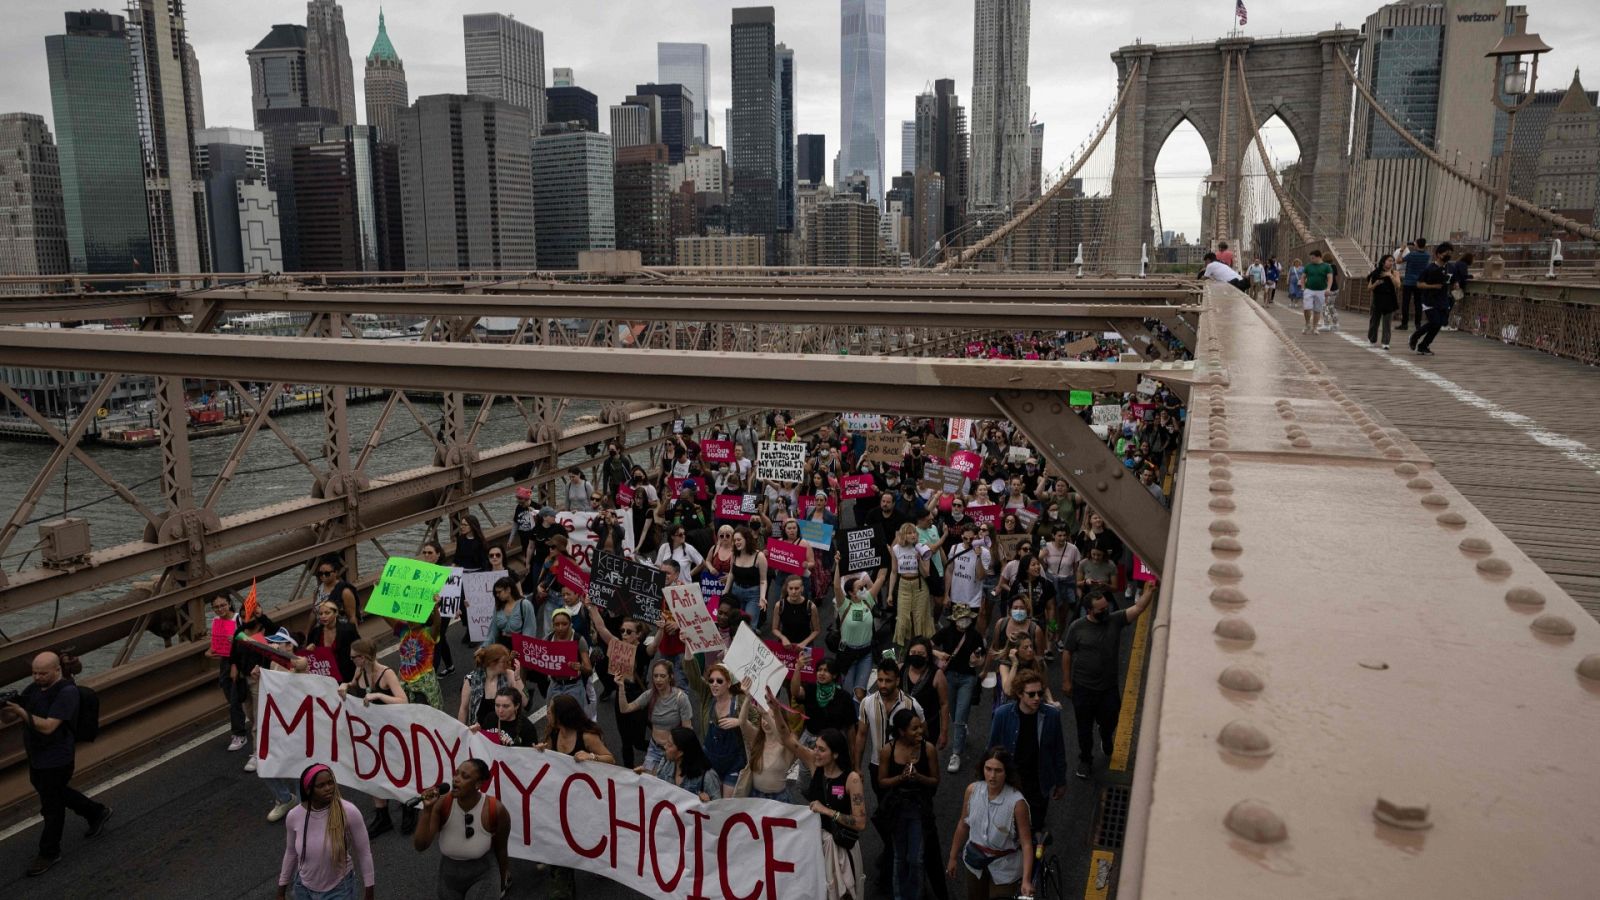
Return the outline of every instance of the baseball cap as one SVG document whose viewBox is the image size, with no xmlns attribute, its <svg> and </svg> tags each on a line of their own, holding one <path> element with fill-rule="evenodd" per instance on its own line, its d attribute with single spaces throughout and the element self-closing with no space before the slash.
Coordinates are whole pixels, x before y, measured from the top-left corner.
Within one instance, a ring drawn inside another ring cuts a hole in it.
<svg viewBox="0 0 1600 900">
<path fill-rule="evenodd" d="M 516 498 L 520 500 L 529 500 L 532 496 L 532 490 L 528 487 L 520 487 L 516 489 L 515 494 Z"/>
<path fill-rule="evenodd" d="M 291 647 L 297 647 L 298 644 L 286 627 L 280 627 L 277 631 L 266 636 L 266 642 L 276 644 L 285 644 Z"/>
<path fill-rule="evenodd" d="M 545 506 L 539 510 L 539 515 L 542 517 L 553 517 L 556 515 L 556 511 L 553 507 Z"/>
</svg>

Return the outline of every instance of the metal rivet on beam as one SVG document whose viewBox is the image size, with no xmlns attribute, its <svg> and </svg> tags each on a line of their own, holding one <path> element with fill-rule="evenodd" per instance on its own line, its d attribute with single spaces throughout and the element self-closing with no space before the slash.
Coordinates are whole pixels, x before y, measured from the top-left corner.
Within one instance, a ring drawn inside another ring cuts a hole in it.
<svg viewBox="0 0 1600 900">
<path fill-rule="evenodd" d="M 1287 826 L 1281 817 L 1260 801 L 1245 800 L 1238 803 L 1227 812 L 1224 825 L 1236 835 L 1254 843 L 1265 844 L 1280 843 L 1288 838 Z"/>
<path fill-rule="evenodd" d="M 1377 799 L 1373 811 L 1374 818 L 1382 824 L 1406 830 L 1424 830 L 1432 827 L 1429 805 L 1413 799 L 1395 800 L 1381 794 Z"/>
<path fill-rule="evenodd" d="M 1437 508 L 1443 508 L 1449 506 L 1449 500 L 1442 495 L 1435 493 L 1431 493 L 1422 497 L 1420 501 L 1422 505 Z"/>
<path fill-rule="evenodd" d="M 1406 485 L 1409 489 L 1427 491 L 1433 489 L 1433 483 L 1428 479 L 1420 477 L 1416 477 L 1409 480 Z"/>
<path fill-rule="evenodd" d="M 1241 692 L 1254 693 L 1264 690 L 1264 681 L 1260 676 L 1248 669 L 1238 666 L 1229 666 L 1220 673 L 1218 680 L 1220 685 L 1226 689 Z"/>
<path fill-rule="evenodd" d="M 1441 514 L 1436 517 L 1436 522 L 1442 526 L 1449 527 L 1464 527 L 1466 524 L 1466 518 L 1458 512 L 1450 511 Z"/>
<path fill-rule="evenodd" d="M 1574 624 L 1565 617 L 1554 614 L 1544 614 L 1537 617 L 1530 623 L 1530 628 L 1534 631 L 1546 635 L 1558 637 L 1568 637 L 1574 635 L 1576 630 Z"/>
<path fill-rule="evenodd" d="M 1493 577 L 1506 577 L 1512 573 L 1512 568 L 1508 562 L 1497 557 L 1489 557 L 1479 561 L 1476 565 L 1477 570 L 1485 575 Z"/>
<path fill-rule="evenodd" d="M 1212 602 L 1227 605 L 1239 605 L 1247 602 L 1247 597 L 1238 589 L 1234 587 L 1217 587 L 1210 593 L 1209 598 Z"/>
<path fill-rule="evenodd" d="M 1212 578 L 1233 580 L 1242 579 L 1242 570 L 1237 564 L 1230 562 L 1216 562 L 1209 567 L 1208 573 Z"/>
<path fill-rule="evenodd" d="M 1545 597 L 1540 591 L 1526 587 L 1514 587 L 1507 591 L 1505 599 L 1508 604 L 1523 606 L 1541 607 L 1545 605 Z"/>
<path fill-rule="evenodd" d="M 1394 470 L 1398 475 L 1405 476 L 1413 476 L 1418 474 L 1419 470 L 1417 466 L 1411 463 L 1403 463 L 1396 466 Z"/>
<path fill-rule="evenodd" d="M 1273 752 L 1273 743 L 1269 735 L 1261 728 L 1244 720 L 1235 720 L 1225 725 L 1218 735 L 1217 740 L 1218 744 L 1231 753 L 1248 757 L 1261 757 L 1270 756 Z"/>
<path fill-rule="evenodd" d="M 1234 616 L 1220 619 L 1214 628 L 1214 634 L 1219 638 L 1224 640 L 1245 643 L 1253 643 L 1256 639 L 1256 633 L 1253 627 L 1248 622 L 1241 618 Z"/>
<path fill-rule="evenodd" d="M 1492 547 L 1489 541 L 1482 538 L 1474 537 L 1469 537 L 1461 540 L 1458 546 L 1463 553 L 1474 554 L 1487 554 L 1492 552 Z"/>
</svg>

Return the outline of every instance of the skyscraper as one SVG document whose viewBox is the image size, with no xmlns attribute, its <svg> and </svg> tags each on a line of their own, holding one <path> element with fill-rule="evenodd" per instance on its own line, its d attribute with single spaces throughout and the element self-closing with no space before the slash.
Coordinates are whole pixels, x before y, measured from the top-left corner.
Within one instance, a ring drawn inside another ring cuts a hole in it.
<svg viewBox="0 0 1600 900">
<path fill-rule="evenodd" d="M 183 0 L 128 0 L 127 32 L 143 161 L 147 213 L 150 229 L 153 272 L 201 272 L 211 270 L 204 187 L 197 175 L 193 159 L 195 108 L 204 102 L 190 76 L 197 67 L 191 63 L 184 27 Z"/>
<path fill-rule="evenodd" d="M 534 199 L 539 221 L 538 256 L 541 269 L 576 269 L 580 251 L 615 248 L 614 157 L 610 139 L 604 134 L 549 124 L 533 142 L 532 161 Z"/>
<path fill-rule="evenodd" d="M 797 138 L 797 159 L 796 176 L 799 183 L 821 184 L 826 183 L 826 149 L 825 134 L 799 134 Z"/>
<path fill-rule="evenodd" d="M 967 205 L 969 169 L 967 126 L 965 112 L 955 92 L 955 82 L 951 79 L 937 79 L 932 92 L 919 95 L 916 101 L 916 173 L 930 172 L 940 176 L 936 191 L 943 205 L 940 227 L 932 229 L 933 239 L 947 246 L 959 246 L 965 242 L 963 230 Z M 918 221 L 925 221 L 932 215 L 925 198 L 935 188 L 918 188 Z M 915 252 L 925 254 L 931 243 Z"/>
<path fill-rule="evenodd" d="M 392 143 L 395 138 L 395 117 L 409 105 L 408 87 L 403 63 L 388 37 L 384 15 L 380 8 L 378 34 L 366 59 L 365 84 L 365 99 L 368 124 L 376 128 L 378 140 Z"/>
<path fill-rule="evenodd" d="M 45 38 L 66 221 L 70 272 L 93 274 L 150 271 L 152 256 L 140 147 L 140 138 L 125 20 L 121 15 L 98 12 L 66 12 L 65 33 Z"/>
<path fill-rule="evenodd" d="M 700 118 L 697 112 L 699 100 L 688 86 L 681 84 L 664 84 L 640 84 L 636 88 L 636 95 L 659 97 L 661 107 L 660 111 L 661 119 L 660 142 L 667 146 L 671 164 L 681 163 L 685 152 L 694 142 L 694 125 Z"/>
<path fill-rule="evenodd" d="M 1028 58 L 1031 0 L 975 0 L 975 33 L 971 130 L 971 175 L 969 207 L 975 210 L 1005 209 L 1026 193 L 1028 185 L 1028 128 L 1030 109 L 1028 79 Z"/>
<path fill-rule="evenodd" d="M 779 170 L 777 227 L 779 231 L 792 232 L 795 228 L 795 200 L 796 182 L 795 149 L 795 64 L 793 51 L 780 43 L 775 46 L 775 64 L 778 82 L 779 122 L 778 142 L 780 163 Z"/>
<path fill-rule="evenodd" d="M 67 273 L 69 260 L 65 209 L 58 150 L 42 117 L 32 113 L 7 113 L 0 116 L 0 275 L 47 275 Z M 34 286 L 21 285 L 18 292 L 34 293 Z"/>
<path fill-rule="evenodd" d="M 885 42 L 886 0 L 840 0 L 841 31 L 840 58 L 841 73 L 840 88 L 840 171 L 847 174 L 858 170 L 868 174 L 870 199 L 881 200 L 885 189 Z"/>
<path fill-rule="evenodd" d="M 777 256 L 777 232 L 782 155 L 778 140 L 782 130 L 780 95 L 775 50 L 775 14 L 772 7 L 747 7 L 732 9 L 731 40 L 731 70 L 733 103 L 728 126 L 733 184 L 731 223 L 734 233 L 766 237 L 767 262 L 772 265 Z"/>
<path fill-rule="evenodd" d="M 615 159 L 614 193 L 615 244 L 617 249 L 639 251 L 644 266 L 671 265 L 674 257 L 670 216 L 672 190 L 669 184 L 669 164 L 666 144 L 629 146 L 618 150 Z"/>
<path fill-rule="evenodd" d="M 553 69 L 552 80 L 551 87 L 571 87 L 575 85 L 574 70 L 569 67 L 558 67 Z"/>
<path fill-rule="evenodd" d="M 916 158 L 917 124 L 916 120 L 902 120 L 901 125 L 901 146 L 899 174 L 915 173 L 917 165 Z"/>
<path fill-rule="evenodd" d="M 652 145 L 661 142 L 662 122 L 661 99 L 655 96 L 628 95 L 622 104 L 611 105 L 609 114 L 610 134 L 614 150 L 633 146 Z"/>
<path fill-rule="evenodd" d="M 584 129 L 590 131 L 598 131 L 598 111 L 597 96 L 578 86 L 557 86 L 546 89 L 547 105 L 547 114 L 550 124 L 581 122 Z"/>
<path fill-rule="evenodd" d="M 317 141 L 323 127 L 339 124 L 339 114 L 335 109 L 311 105 L 308 86 L 307 29 L 300 25 L 281 24 L 273 26 L 268 35 L 246 53 L 251 73 L 254 129 L 262 133 L 266 158 L 268 187 L 276 194 L 284 271 L 303 271 L 293 175 L 292 147 Z"/>
<path fill-rule="evenodd" d="M 1032 200 L 1042 196 L 1043 163 L 1044 123 L 1031 122 L 1029 128 L 1029 149 L 1030 163 L 1029 188 L 1026 199 Z"/>
<path fill-rule="evenodd" d="M 336 110 L 340 125 L 357 125 L 357 112 L 353 71 L 342 8 L 335 0 L 307 0 L 306 65 L 309 100 L 308 105 Z"/>
<path fill-rule="evenodd" d="M 1585 223 L 1595 221 L 1597 208 L 1600 204 L 1600 112 L 1582 85 L 1576 69 L 1570 84 L 1546 126 L 1538 161 L 1533 202 Z"/>
<path fill-rule="evenodd" d="M 662 42 L 657 44 L 658 70 L 657 82 L 663 84 L 681 84 L 692 90 L 699 112 L 695 121 L 694 139 L 704 143 L 711 143 L 709 76 L 709 46 L 701 43 L 676 43 Z"/>
<path fill-rule="evenodd" d="M 249 227 L 248 222 L 241 222 L 240 185 L 254 185 L 266 190 L 266 165 L 263 135 L 259 132 L 247 129 L 222 127 L 197 131 L 195 150 L 197 167 L 206 188 L 214 271 L 231 273 L 253 271 L 246 267 L 245 240 Z M 281 269 L 281 243 L 274 198 L 267 198 L 267 213 L 271 214 L 270 237 L 277 244 Z M 249 211 L 258 216 L 264 214 L 260 207 L 252 206 Z M 267 237 L 265 224 L 261 236 Z"/>
<path fill-rule="evenodd" d="M 536 266 L 534 208 L 530 178 L 531 116 L 524 107 L 486 97 L 448 94 L 419 97 L 398 119 L 400 177 L 403 214 L 405 263 L 413 269 L 530 269 Z"/>
<path fill-rule="evenodd" d="M 463 15 L 468 94 L 500 100 L 523 108 L 531 112 L 531 123 L 535 135 L 546 121 L 545 75 L 544 70 L 545 58 L 542 32 L 509 16 L 497 13 Z"/>
<path fill-rule="evenodd" d="M 373 126 L 326 127 L 318 142 L 294 147 L 295 182 L 306 269 L 314 271 L 392 271 L 405 269 L 404 247 L 397 147 L 376 141 Z"/>
</svg>

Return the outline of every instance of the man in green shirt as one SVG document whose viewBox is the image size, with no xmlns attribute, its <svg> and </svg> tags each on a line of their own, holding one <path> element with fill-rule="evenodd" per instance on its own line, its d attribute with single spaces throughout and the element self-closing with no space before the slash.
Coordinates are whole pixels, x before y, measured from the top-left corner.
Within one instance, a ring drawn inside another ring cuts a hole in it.
<svg viewBox="0 0 1600 900">
<path fill-rule="evenodd" d="M 1310 261 L 1304 268 L 1304 287 L 1302 299 L 1302 305 L 1305 322 L 1303 334 L 1316 334 L 1325 309 L 1327 292 L 1334 287 L 1334 271 L 1332 266 L 1323 261 L 1321 251 L 1313 250 L 1310 254 Z"/>
</svg>

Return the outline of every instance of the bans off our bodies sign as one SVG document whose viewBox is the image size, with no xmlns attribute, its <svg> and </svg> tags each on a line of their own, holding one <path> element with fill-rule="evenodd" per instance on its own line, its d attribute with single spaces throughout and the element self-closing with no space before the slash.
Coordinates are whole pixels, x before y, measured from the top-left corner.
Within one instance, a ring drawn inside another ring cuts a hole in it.
<svg viewBox="0 0 1600 900">
<path fill-rule="evenodd" d="M 518 858 L 580 869 L 609 878 L 647 896 L 691 900 L 770 900 L 827 896 L 817 815 L 807 808 L 773 801 L 743 799 L 702 802 L 697 796 L 659 779 L 598 762 L 579 762 L 561 753 L 503 746 L 487 736 L 473 733 L 451 716 L 422 704 L 364 705 L 360 699 L 341 699 L 332 680 L 263 670 L 256 709 L 258 776 L 265 778 L 298 778 L 312 761 L 329 765 L 339 785 L 376 797 L 402 802 L 447 779 L 456 766 L 470 757 L 482 760 L 491 768 L 483 789 L 504 804 L 510 815 L 509 854 Z"/>
</svg>

